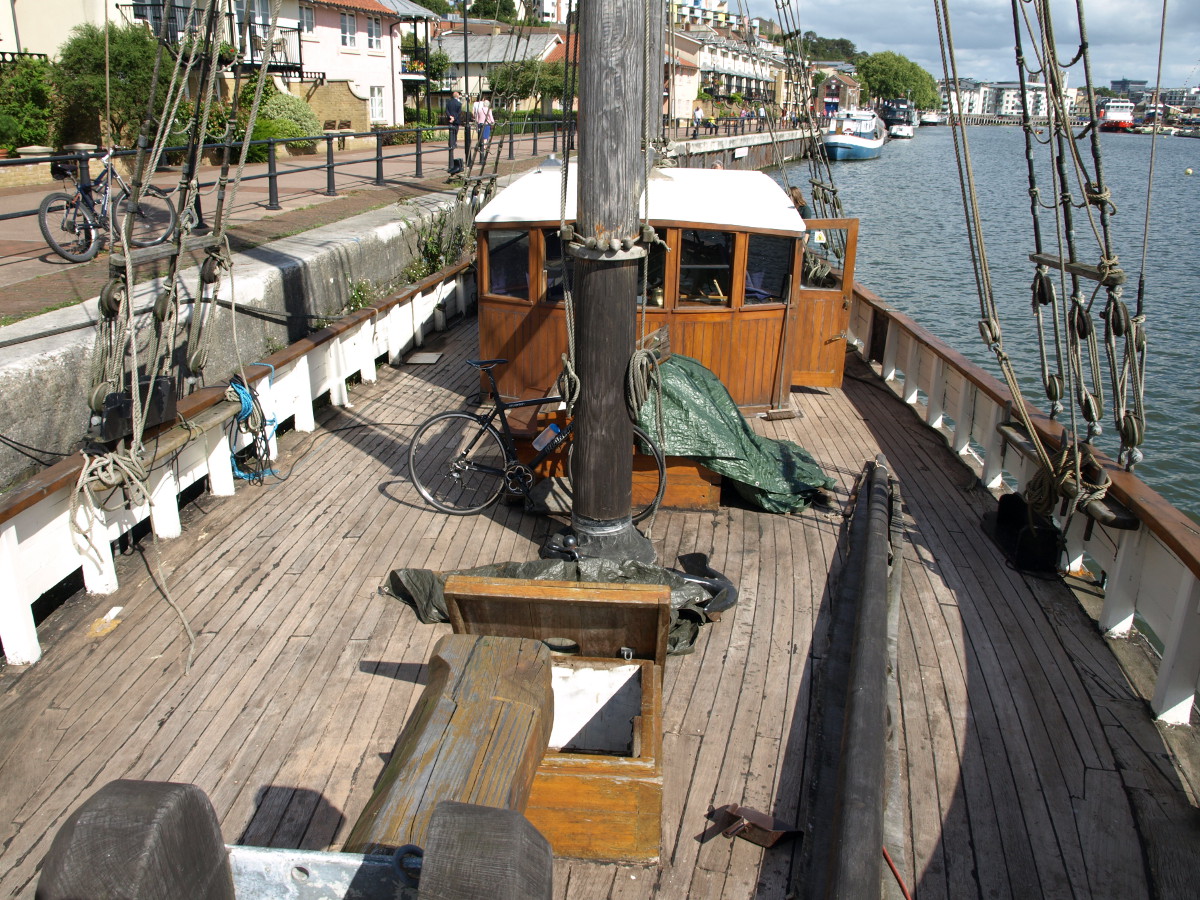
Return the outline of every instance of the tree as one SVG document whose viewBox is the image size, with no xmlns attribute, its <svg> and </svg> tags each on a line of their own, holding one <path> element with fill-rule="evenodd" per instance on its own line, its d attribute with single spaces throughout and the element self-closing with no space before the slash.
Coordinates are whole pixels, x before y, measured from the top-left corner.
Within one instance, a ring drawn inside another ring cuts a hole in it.
<svg viewBox="0 0 1200 900">
<path fill-rule="evenodd" d="M 429 79 L 433 82 L 441 81 L 448 75 L 451 65 L 449 56 L 444 50 L 440 49 L 432 51 L 429 55 L 426 72 Z"/>
<path fill-rule="evenodd" d="M 931 75 L 915 63 L 901 55 L 889 50 L 866 57 L 857 63 L 858 78 L 863 87 L 863 96 L 884 99 L 908 97 L 919 108 L 933 108 L 939 106 L 939 97 L 936 82 Z"/>
<path fill-rule="evenodd" d="M 514 0 L 476 0 L 471 4 L 469 12 L 471 16 L 481 19 L 492 19 L 511 23 L 515 23 L 517 19 L 517 13 Z"/>
<path fill-rule="evenodd" d="M 526 100 L 534 94 L 538 82 L 542 64 L 536 60 L 526 59 L 502 63 L 494 67 L 487 75 L 494 95 L 506 101 L 518 101 Z"/>
<path fill-rule="evenodd" d="M 443 17 L 450 15 L 453 9 L 452 4 L 446 0 L 421 0 L 420 5 L 426 9 Z"/>
<path fill-rule="evenodd" d="M 56 98 L 58 132 L 60 140 L 99 143 L 109 135 L 113 141 L 131 145 L 136 138 L 147 111 L 157 45 L 155 37 L 143 26 L 133 24 L 109 30 L 108 67 L 111 75 L 106 104 L 105 63 L 105 36 L 101 27 L 88 23 L 76 26 L 58 52 L 58 61 L 53 65 L 51 78 Z M 155 114 L 160 112 L 171 67 L 164 65 L 161 72 Z M 107 106 L 110 112 L 109 134 L 101 127 Z"/>
</svg>

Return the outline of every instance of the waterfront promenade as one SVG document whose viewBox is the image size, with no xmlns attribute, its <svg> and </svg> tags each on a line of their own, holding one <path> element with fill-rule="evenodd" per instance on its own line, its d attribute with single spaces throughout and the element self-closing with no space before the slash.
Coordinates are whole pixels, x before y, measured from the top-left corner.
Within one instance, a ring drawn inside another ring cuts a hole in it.
<svg viewBox="0 0 1200 900">
<path fill-rule="evenodd" d="M 297 171 L 324 162 L 324 154 L 279 158 L 279 210 L 268 210 L 268 180 L 242 181 L 227 222 L 232 250 L 241 250 L 403 200 L 441 192 L 453 194 L 460 183 L 447 175 L 448 154 L 444 144 L 425 144 L 422 159 L 422 175 L 417 177 L 412 145 L 384 147 L 383 186 L 376 185 L 376 161 L 374 149 L 336 151 L 335 196 L 329 196 L 326 170 Z M 36 215 L 0 220 L 0 323 L 97 296 L 108 277 L 107 250 L 88 263 L 69 263 L 50 250 L 40 233 Z M 64 188 L 59 181 L 38 185 L 0 189 L 0 214 L 36 209 L 44 195 Z M 538 156 L 531 156 L 528 148 L 519 144 L 513 161 L 503 152 L 497 169 L 499 176 L 533 167 L 552 150 L 550 140 L 544 140 Z M 178 184 L 178 170 L 157 172 L 152 182 L 168 190 Z M 212 227 L 217 195 L 213 191 L 201 199 L 206 225 Z M 204 166 L 200 173 L 201 182 L 214 181 L 219 173 L 218 167 Z M 264 163 L 246 166 L 245 176 L 266 173 Z M 160 273 L 149 267 L 138 274 L 149 277 Z"/>
</svg>

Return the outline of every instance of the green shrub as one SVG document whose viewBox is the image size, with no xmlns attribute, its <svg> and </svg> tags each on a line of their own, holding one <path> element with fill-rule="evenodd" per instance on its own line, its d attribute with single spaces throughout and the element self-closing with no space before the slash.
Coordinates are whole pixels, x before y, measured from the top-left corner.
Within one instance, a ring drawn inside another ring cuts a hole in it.
<svg viewBox="0 0 1200 900">
<path fill-rule="evenodd" d="M 12 150 L 20 146 L 49 144 L 50 136 L 50 67 L 47 61 L 35 58 L 19 58 L 0 67 L 0 119 L 6 120 L 0 127 L 0 145 Z"/>
<path fill-rule="evenodd" d="M 288 122 L 297 128 L 297 137 L 322 135 L 322 125 L 307 102 L 301 98 L 288 93 L 278 92 L 260 103 L 259 118 L 281 122 Z M 298 150 L 308 150 L 314 147 L 313 141 L 291 145 Z"/>
<path fill-rule="evenodd" d="M 253 132 L 252 139 L 256 141 L 261 140 L 297 138 L 307 136 L 298 126 L 288 120 L 278 119 L 258 119 Z M 269 148 L 265 145 L 253 145 L 248 148 L 247 158 L 248 162 L 264 162 L 268 160 L 269 154 Z M 311 147 L 312 143 L 307 141 L 307 146 Z M 297 142 L 298 145 L 306 142 Z"/>
</svg>

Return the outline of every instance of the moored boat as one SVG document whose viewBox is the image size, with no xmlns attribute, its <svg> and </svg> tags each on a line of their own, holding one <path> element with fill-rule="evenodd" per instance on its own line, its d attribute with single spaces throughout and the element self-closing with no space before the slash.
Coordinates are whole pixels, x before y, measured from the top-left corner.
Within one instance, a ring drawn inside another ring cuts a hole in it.
<svg viewBox="0 0 1200 900">
<path fill-rule="evenodd" d="M 945 118 L 940 112 L 934 111 L 926 111 L 920 114 L 919 122 L 920 126 L 935 126 L 944 124 Z"/>
<path fill-rule="evenodd" d="M 822 133 L 821 140 L 825 155 L 831 160 L 864 160 L 876 158 L 881 154 L 887 135 L 887 130 L 883 122 L 873 110 L 855 110 L 834 113 L 827 129 Z"/>
<path fill-rule="evenodd" d="M 1101 100 L 1097 104 L 1101 130 L 1107 132 L 1130 133 L 1134 127 L 1133 115 L 1134 105 L 1129 99 L 1108 97 Z"/>
<path fill-rule="evenodd" d="M 917 120 L 917 113 L 910 100 L 905 97 L 883 102 L 877 112 L 887 127 L 889 137 L 905 139 L 914 137 Z"/>
</svg>

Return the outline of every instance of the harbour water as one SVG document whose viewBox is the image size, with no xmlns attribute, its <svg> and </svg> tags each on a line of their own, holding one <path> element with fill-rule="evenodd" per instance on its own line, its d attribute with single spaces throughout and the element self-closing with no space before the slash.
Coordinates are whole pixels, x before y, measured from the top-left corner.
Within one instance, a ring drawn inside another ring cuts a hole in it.
<svg viewBox="0 0 1200 900">
<path fill-rule="evenodd" d="M 856 278 L 990 372 L 999 374 L 998 366 L 978 335 L 979 304 L 967 241 L 951 128 L 923 127 L 914 140 L 891 140 L 877 160 L 833 164 L 834 176 L 847 214 L 861 219 Z M 1144 279 L 1148 339 L 1145 459 L 1135 470 L 1144 480 L 1194 519 L 1200 521 L 1200 327 L 1200 270 L 1193 236 L 1200 219 L 1200 139 L 1158 138 Z M 1029 399 L 1045 409 L 1030 291 L 1034 268 L 1027 256 L 1035 251 L 1022 129 L 1002 126 L 968 128 L 984 236 L 1005 343 Z M 1133 311 L 1140 272 L 1151 142 L 1150 136 L 1103 134 L 1101 146 L 1105 177 L 1118 210 L 1113 219 L 1114 246 L 1128 278 L 1124 296 Z M 1082 259 L 1098 261 L 1098 245 L 1082 213 L 1076 213 L 1077 244 Z M 1115 455 L 1110 386 L 1105 378 L 1106 423 L 1097 445 Z M 1056 254 L 1053 220 L 1043 213 L 1044 252 Z M 789 183 L 807 186 L 807 164 L 789 167 Z M 1049 176 L 1038 174 L 1044 199 L 1054 193 Z M 1090 166 L 1090 149 L 1082 142 L 1079 146 Z M 1094 302 L 1097 313 L 1105 300 L 1102 292 Z"/>
</svg>

